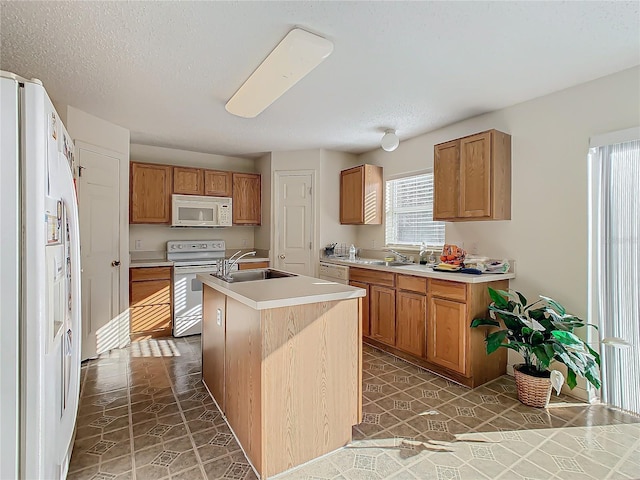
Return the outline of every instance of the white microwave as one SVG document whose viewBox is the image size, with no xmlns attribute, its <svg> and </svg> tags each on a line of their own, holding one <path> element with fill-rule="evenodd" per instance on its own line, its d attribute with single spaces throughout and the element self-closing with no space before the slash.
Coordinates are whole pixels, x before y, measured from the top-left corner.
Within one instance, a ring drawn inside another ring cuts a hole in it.
<svg viewBox="0 0 640 480">
<path fill-rule="evenodd" d="M 232 226 L 232 199 L 227 197 L 196 196 L 194 195 L 180 195 L 174 194 L 172 197 L 172 226 L 177 227 L 219 227 Z"/>
</svg>

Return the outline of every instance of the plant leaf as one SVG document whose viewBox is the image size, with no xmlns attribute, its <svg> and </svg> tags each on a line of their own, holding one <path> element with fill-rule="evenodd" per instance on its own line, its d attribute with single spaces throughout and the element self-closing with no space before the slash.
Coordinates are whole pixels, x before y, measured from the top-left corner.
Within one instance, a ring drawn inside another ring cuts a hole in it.
<svg viewBox="0 0 640 480">
<path fill-rule="evenodd" d="M 568 368 L 567 383 L 567 384 L 571 390 L 572 389 L 577 385 L 576 377 L 576 373 L 570 368 Z"/>
<path fill-rule="evenodd" d="M 516 294 L 517 294 L 521 304 L 524 306 L 526 306 L 527 302 L 527 300 L 524 296 L 524 295 L 517 291 L 516 290 Z"/>
<path fill-rule="evenodd" d="M 567 345 L 577 345 L 581 346 L 585 343 L 581 339 L 574 334 L 567 331 L 554 330 L 550 332 L 552 336 L 561 343 Z"/>
<path fill-rule="evenodd" d="M 599 367 L 601 366 L 600 361 L 600 355 L 587 344 L 585 342 L 585 345 L 588 350 L 595 359 L 595 361 Z"/>
<path fill-rule="evenodd" d="M 498 292 L 490 287 L 488 287 L 489 294 L 491 298 L 495 304 L 498 308 L 505 308 L 509 305 L 507 299 Z"/>
<path fill-rule="evenodd" d="M 508 330 L 501 330 L 491 334 L 487 336 L 486 340 L 487 346 L 486 345 L 487 354 L 493 353 L 495 351 L 499 348 L 508 334 Z"/>
<path fill-rule="evenodd" d="M 539 295 L 540 298 L 544 300 L 561 315 L 565 315 L 566 311 L 564 307 L 560 304 L 554 300 L 552 298 L 541 295 Z"/>
<path fill-rule="evenodd" d="M 480 326 L 484 326 L 488 325 L 493 326 L 500 326 L 499 322 L 496 322 L 496 321 L 483 318 L 477 318 L 472 321 L 471 326 L 473 328 Z"/>
</svg>

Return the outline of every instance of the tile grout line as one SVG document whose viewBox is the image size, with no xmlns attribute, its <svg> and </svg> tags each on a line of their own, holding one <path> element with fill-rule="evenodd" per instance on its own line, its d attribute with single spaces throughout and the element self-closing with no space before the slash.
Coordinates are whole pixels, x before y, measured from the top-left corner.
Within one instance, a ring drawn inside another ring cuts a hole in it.
<svg viewBox="0 0 640 480">
<path fill-rule="evenodd" d="M 134 438 L 133 425 L 132 413 L 131 394 L 131 381 L 130 377 L 131 373 L 130 364 L 130 351 L 129 356 L 126 363 L 127 367 L 127 373 L 126 371 L 127 381 L 127 399 L 129 422 L 129 434 L 130 440 L 132 476 L 132 480 L 136 480 L 137 478 L 135 458 Z"/>
<path fill-rule="evenodd" d="M 608 474 L 606 478 L 611 478 L 615 473 L 619 473 L 618 470 L 620 466 L 624 464 L 627 460 L 630 457 L 634 454 L 636 449 L 640 443 L 640 437 L 632 446 L 628 447 L 624 446 L 627 450 L 627 451 L 611 469 L 610 473 Z M 600 462 L 595 462 L 598 463 Z"/>
<path fill-rule="evenodd" d="M 166 363 L 163 357 L 161 360 L 165 373 L 169 379 L 170 383 L 170 387 L 173 395 L 188 436 L 193 449 L 197 459 L 201 474 L 203 479 L 207 479 L 208 478 L 205 471 L 198 449 L 192 435 L 193 435 L 186 420 L 182 406 L 177 396 L 174 386 L 174 382 L 172 378 L 169 373 Z M 200 376 L 202 379 L 202 363 L 200 369 Z M 169 478 L 171 478 L 171 473 L 169 473 Z M 190 345 L 188 348 L 191 349 Z"/>
</svg>

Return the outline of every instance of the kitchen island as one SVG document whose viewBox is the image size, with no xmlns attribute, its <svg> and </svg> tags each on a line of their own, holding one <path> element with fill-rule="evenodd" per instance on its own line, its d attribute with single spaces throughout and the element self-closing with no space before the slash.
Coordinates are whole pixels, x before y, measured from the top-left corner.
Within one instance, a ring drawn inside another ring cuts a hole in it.
<svg viewBox="0 0 640 480">
<path fill-rule="evenodd" d="M 267 478 L 304 463 L 343 446 L 351 441 L 352 426 L 361 422 L 361 363 L 362 359 L 361 298 L 367 293 L 361 289 L 304 276 L 296 276 L 232 283 L 228 283 L 210 275 L 201 274 L 196 277 L 203 283 L 203 330 L 202 334 L 203 380 L 224 415 L 251 463 L 261 478 Z"/>
</svg>

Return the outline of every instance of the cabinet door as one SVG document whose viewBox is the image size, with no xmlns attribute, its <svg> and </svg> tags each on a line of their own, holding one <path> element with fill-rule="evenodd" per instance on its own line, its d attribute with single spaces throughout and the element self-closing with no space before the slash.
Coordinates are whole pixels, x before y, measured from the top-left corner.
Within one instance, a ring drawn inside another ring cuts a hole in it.
<svg viewBox="0 0 640 480">
<path fill-rule="evenodd" d="M 425 295 L 398 290 L 397 292 L 396 315 L 396 348 L 420 357 L 425 357 L 426 327 L 426 295 Z"/>
<path fill-rule="evenodd" d="M 491 217 L 491 132 L 485 132 L 480 134 L 462 138 L 460 142 L 460 202 L 458 216 L 463 218 L 476 217 Z"/>
<path fill-rule="evenodd" d="M 427 360 L 433 363 L 462 374 L 466 374 L 466 359 L 468 326 L 466 312 L 466 304 L 450 300 L 429 296 L 429 307 L 427 321 Z"/>
<path fill-rule="evenodd" d="M 233 224 L 244 225 L 259 225 L 261 222 L 261 176 L 258 174 L 233 173 L 232 178 L 233 187 L 232 188 L 232 196 L 233 202 L 232 206 Z"/>
<path fill-rule="evenodd" d="M 364 289 L 368 292 L 362 301 L 362 325 L 363 335 L 368 337 L 371 336 L 370 321 L 370 292 L 369 285 L 365 283 L 355 281 L 351 281 L 348 283 L 352 286 Z"/>
<path fill-rule="evenodd" d="M 364 224 L 364 204 L 363 200 L 364 190 L 364 165 L 342 171 L 340 178 L 340 224 Z"/>
<path fill-rule="evenodd" d="M 194 168 L 178 167 L 174 167 L 173 172 L 174 179 L 173 186 L 173 193 L 178 194 L 184 194 L 203 195 L 204 191 L 203 170 Z"/>
<path fill-rule="evenodd" d="M 155 224 L 170 223 L 171 217 L 172 166 L 137 163 L 133 162 L 131 166 L 130 175 L 130 224 Z"/>
<path fill-rule="evenodd" d="M 394 346 L 396 341 L 395 294 L 395 290 L 388 288 L 375 285 L 370 285 L 370 292 L 371 297 L 370 304 L 370 332 L 372 338 L 379 341 Z"/>
<path fill-rule="evenodd" d="M 232 173 L 224 171 L 204 170 L 204 195 L 210 196 L 231 197 L 232 193 Z"/>
<path fill-rule="evenodd" d="M 454 218 L 458 216 L 459 189 L 459 143 L 457 140 L 443 144 L 436 145 L 434 149 L 434 211 L 433 216 L 434 220 L 441 220 Z"/>
<path fill-rule="evenodd" d="M 202 370 L 203 380 L 224 414 L 225 412 L 225 343 L 226 299 L 225 295 L 211 288 L 204 288 L 202 310 L 203 314 L 202 329 L 202 355 L 203 359 Z"/>
<path fill-rule="evenodd" d="M 170 304 L 163 304 L 161 305 L 153 305 L 138 307 L 132 307 L 129 309 L 130 319 L 130 334 L 136 335 L 136 338 L 141 339 L 139 334 L 147 334 L 148 337 L 166 336 L 171 335 L 172 317 Z"/>
</svg>

